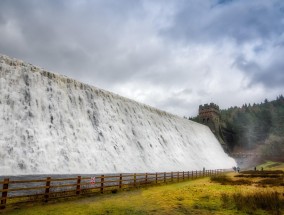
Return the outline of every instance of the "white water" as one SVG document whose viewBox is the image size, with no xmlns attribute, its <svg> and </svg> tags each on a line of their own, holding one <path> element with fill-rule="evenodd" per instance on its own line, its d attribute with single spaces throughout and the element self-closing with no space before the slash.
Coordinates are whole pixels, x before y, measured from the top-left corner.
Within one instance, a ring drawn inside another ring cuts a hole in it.
<svg viewBox="0 0 284 215">
<path fill-rule="evenodd" d="M 156 109 L 114 94 L 79 82 L 60 75 L 50 73 L 26 63 L 0 55 L 0 175 L 35 174 L 96 173 L 171 171 L 182 171 L 206 168 L 230 168 L 236 165 L 234 160 L 226 155 L 220 145 L 208 127 Z"/>
</svg>

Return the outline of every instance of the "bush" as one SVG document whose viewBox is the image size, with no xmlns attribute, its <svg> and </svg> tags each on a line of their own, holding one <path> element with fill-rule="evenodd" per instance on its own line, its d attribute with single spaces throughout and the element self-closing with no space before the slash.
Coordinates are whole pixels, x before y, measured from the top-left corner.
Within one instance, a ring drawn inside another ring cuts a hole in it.
<svg viewBox="0 0 284 215">
<path fill-rule="evenodd" d="M 264 192 L 266 193 L 259 192 L 255 192 L 257 193 L 248 194 L 236 193 L 231 196 L 227 194 L 222 194 L 221 197 L 222 202 L 225 207 L 229 207 L 231 202 L 233 202 L 238 210 L 249 211 L 254 211 L 258 209 L 263 209 L 261 210 L 276 212 L 276 214 L 280 214 L 281 213 L 281 209 L 283 209 L 284 203 L 283 199 L 280 198 L 280 194 L 277 192 Z"/>
<path fill-rule="evenodd" d="M 220 183 L 224 185 L 224 184 L 228 184 L 230 181 L 228 177 L 229 176 L 223 175 L 218 175 L 216 176 L 211 176 L 210 179 L 213 183 L 214 182 Z"/>
<path fill-rule="evenodd" d="M 253 183 L 251 181 L 242 179 L 238 180 L 231 180 L 228 176 L 224 175 L 218 175 L 216 176 L 211 176 L 211 178 L 210 178 L 212 182 L 216 182 L 221 184 L 224 185 L 249 185 Z"/>
<path fill-rule="evenodd" d="M 279 178 L 274 178 L 264 179 L 258 182 L 259 185 L 263 185 L 278 186 L 284 186 L 284 181 L 283 177 Z"/>
</svg>

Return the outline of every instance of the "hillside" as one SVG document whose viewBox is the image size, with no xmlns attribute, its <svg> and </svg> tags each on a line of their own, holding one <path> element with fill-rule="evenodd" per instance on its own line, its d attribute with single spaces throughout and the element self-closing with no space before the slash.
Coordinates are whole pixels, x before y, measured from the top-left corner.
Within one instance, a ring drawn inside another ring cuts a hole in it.
<svg viewBox="0 0 284 215">
<path fill-rule="evenodd" d="M 69 173 L 100 173 L 133 172 L 178 171 L 207 168 L 229 168 L 235 165 L 235 161 L 226 154 L 208 127 L 179 117 L 134 101 L 57 74 L 51 73 L 27 63 L 0 55 L 0 152 L 0 175 L 17 174 L 33 174 L 54 173 L 58 174 Z"/>
<path fill-rule="evenodd" d="M 265 148 L 261 151 L 266 155 L 271 155 L 279 157 L 284 155 L 284 99 L 282 95 L 276 98 L 278 99 L 268 102 L 266 98 L 264 102 L 265 103 L 249 105 L 245 104 L 241 108 L 235 107 L 230 108 L 226 110 L 221 110 L 221 117 L 224 123 L 223 125 L 227 128 L 231 130 L 235 133 L 234 137 L 234 147 L 237 146 L 245 150 L 253 149 L 261 145 Z"/>
<path fill-rule="evenodd" d="M 284 99 L 282 94 L 272 101 L 268 101 L 266 98 L 263 103 L 257 104 L 245 104 L 241 107 L 233 107 L 226 109 L 220 110 L 220 119 L 221 136 L 228 146 L 231 152 L 245 151 L 254 151 L 267 158 L 279 158 L 283 156 L 284 152 Z M 199 121 L 198 116 L 192 120 Z"/>
</svg>

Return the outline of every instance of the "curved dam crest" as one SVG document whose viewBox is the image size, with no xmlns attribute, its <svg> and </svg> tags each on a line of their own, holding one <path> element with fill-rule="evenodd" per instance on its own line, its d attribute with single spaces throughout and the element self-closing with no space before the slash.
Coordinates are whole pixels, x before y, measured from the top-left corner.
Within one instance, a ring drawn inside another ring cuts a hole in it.
<svg viewBox="0 0 284 215">
<path fill-rule="evenodd" d="M 70 174 L 79 173 L 83 174 L 102 173 L 180 171 L 199 169 L 229 168 L 236 165 L 235 161 L 226 154 L 213 134 L 208 127 L 117 95 L 79 82 L 61 75 L 54 74 L 19 60 L 0 55 L 0 175 L 41 174 Z"/>
</svg>

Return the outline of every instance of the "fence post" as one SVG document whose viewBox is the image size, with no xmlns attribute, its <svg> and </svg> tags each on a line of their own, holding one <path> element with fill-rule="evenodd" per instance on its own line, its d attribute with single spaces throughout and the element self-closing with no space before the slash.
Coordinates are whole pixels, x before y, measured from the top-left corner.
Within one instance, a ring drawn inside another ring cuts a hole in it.
<svg viewBox="0 0 284 215">
<path fill-rule="evenodd" d="M 47 177 L 46 181 L 46 185 L 45 194 L 44 196 L 45 202 L 48 202 L 49 195 L 50 189 L 50 187 L 51 177 Z"/>
<path fill-rule="evenodd" d="M 166 183 L 166 172 L 164 172 L 164 183 Z"/>
<path fill-rule="evenodd" d="M 190 177 L 189 174 L 190 176 L 190 171 L 188 171 L 188 181 Z"/>
<path fill-rule="evenodd" d="M 81 181 L 81 176 L 78 176 L 77 181 L 76 191 L 76 195 L 79 195 L 81 193 L 81 189 L 80 185 Z"/>
<path fill-rule="evenodd" d="M 179 183 L 179 170 L 177 173 L 177 180 Z"/>
<path fill-rule="evenodd" d="M 196 179 L 198 177 L 197 174 L 197 169 L 196 172 Z"/>
<path fill-rule="evenodd" d="M 5 209 L 7 200 L 8 192 L 9 182 L 9 178 L 5 178 L 3 182 L 4 182 L 3 185 L 2 198 L 1 202 L 0 209 Z M 7 191 L 4 191 L 5 190 Z"/>
<path fill-rule="evenodd" d="M 158 182 L 158 173 L 156 171 L 156 185 Z"/>
<path fill-rule="evenodd" d="M 183 181 L 184 179 L 184 170 L 183 172 Z"/>
<path fill-rule="evenodd" d="M 136 173 L 134 173 L 134 187 L 136 187 Z"/>
<path fill-rule="evenodd" d="M 101 175 L 101 184 L 100 191 L 103 195 L 104 189 L 104 175 Z"/>
<path fill-rule="evenodd" d="M 173 172 L 171 172 L 171 182 L 173 182 Z"/>
<path fill-rule="evenodd" d="M 145 183 L 147 186 L 148 180 L 148 174 L 146 172 L 145 177 Z"/>
<path fill-rule="evenodd" d="M 122 174 L 120 174 L 119 181 L 119 189 L 123 188 L 122 187 Z"/>
</svg>

